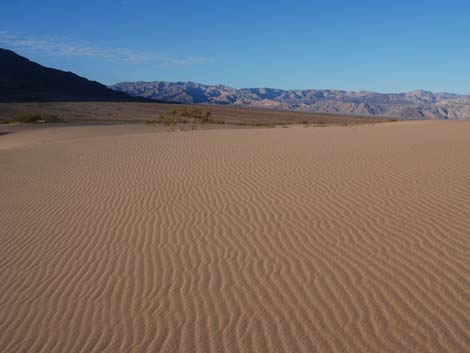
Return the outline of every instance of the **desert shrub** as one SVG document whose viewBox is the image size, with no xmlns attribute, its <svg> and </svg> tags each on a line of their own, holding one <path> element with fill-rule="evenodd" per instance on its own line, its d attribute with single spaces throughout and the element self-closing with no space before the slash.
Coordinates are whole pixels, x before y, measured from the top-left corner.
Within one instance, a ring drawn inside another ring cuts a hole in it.
<svg viewBox="0 0 470 353">
<path fill-rule="evenodd" d="M 34 123 L 43 120 L 41 114 L 33 113 L 23 113 L 15 116 L 14 118 L 10 119 L 10 122 L 13 123 Z"/>
<path fill-rule="evenodd" d="M 165 125 L 168 126 L 177 125 L 180 121 L 179 115 L 177 115 L 165 114 L 160 117 L 161 122 Z"/>
<path fill-rule="evenodd" d="M 43 118 L 43 120 L 47 123 L 55 123 L 64 122 L 64 120 L 60 119 L 58 115 L 48 115 Z"/>
<path fill-rule="evenodd" d="M 185 119 L 181 119 L 181 122 L 193 123 L 198 122 L 203 122 L 206 116 L 207 116 L 207 112 L 203 112 L 200 108 L 196 107 L 184 107 L 186 108 L 178 109 L 174 109 L 169 112 L 170 115 L 177 117 L 183 118 Z"/>
<path fill-rule="evenodd" d="M 207 111 L 202 114 L 201 115 L 200 119 L 202 123 L 213 123 L 214 121 L 211 117 L 212 113 L 211 111 Z"/>
<path fill-rule="evenodd" d="M 145 124 L 151 125 L 156 124 L 162 124 L 169 127 L 173 128 L 177 126 L 181 123 L 185 124 L 188 123 L 198 123 L 225 124 L 225 121 L 221 120 L 216 120 L 212 119 L 212 114 L 211 110 L 203 110 L 197 107 L 186 107 L 178 109 L 173 109 L 164 114 L 160 115 L 158 119 L 154 120 L 154 119 L 145 120 Z"/>
<path fill-rule="evenodd" d="M 176 113 L 177 114 L 168 113 L 166 114 L 161 115 L 159 119 L 162 124 L 166 126 L 171 128 L 172 131 L 181 121 L 181 118 L 180 114 Z"/>
<path fill-rule="evenodd" d="M 23 114 L 19 114 L 13 118 L 8 121 L 10 123 L 36 123 L 40 122 L 51 123 L 63 122 L 62 118 L 61 120 L 57 115 L 43 115 L 36 113 L 21 113 Z"/>
</svg>

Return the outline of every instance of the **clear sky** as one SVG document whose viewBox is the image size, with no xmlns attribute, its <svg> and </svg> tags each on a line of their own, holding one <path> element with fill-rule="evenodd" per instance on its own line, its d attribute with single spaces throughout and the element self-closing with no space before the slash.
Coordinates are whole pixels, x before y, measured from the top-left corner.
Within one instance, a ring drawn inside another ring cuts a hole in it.
<svg viewBox="0 0 470 353">
<path fill-rule="evenodd" d="M 462 93 L 470 93 L 470 1 L 445 0 L 393 0 L 267 1 L 243 0 L 233 1 L 91 0 L 71 1 L 61 0 L 2 0 L 0 7 L 0 47 L 11 49 L 44 65 L 71 71 L 86 77 L 108 84 L 124 81 L 144 80 L 191 81 L 210 84 L 219 83 L 235 87 L 271 87 L 288 89 L 323 88 L 388 92 L 408 91 L 416 89 Z"/>
</svg>

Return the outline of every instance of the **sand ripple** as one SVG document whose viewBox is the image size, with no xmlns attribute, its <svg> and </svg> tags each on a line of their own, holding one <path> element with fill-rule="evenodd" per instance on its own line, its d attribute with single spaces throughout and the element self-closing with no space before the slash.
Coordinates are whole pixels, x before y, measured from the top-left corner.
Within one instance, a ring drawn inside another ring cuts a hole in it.
<svg viewBox="0 0 470 353">
<path fill-rule="evenodd" d="M 203 131 L 172 133 L 138 134 L 100 134 L 69 136 L 76 128 L 63 128 L 69 135 L 33 145 L 0 150 L 0 352 L 404 352 L 470 352 L 470 124 L 423 122 L 349 127 Z M 90 127 L 111 131 L 114 127 Z"/>
</svg>

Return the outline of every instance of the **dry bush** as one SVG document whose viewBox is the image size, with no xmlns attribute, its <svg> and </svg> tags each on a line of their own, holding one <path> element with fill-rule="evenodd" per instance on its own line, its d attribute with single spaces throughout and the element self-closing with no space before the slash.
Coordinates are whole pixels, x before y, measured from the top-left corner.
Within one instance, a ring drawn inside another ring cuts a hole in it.
<svg viewBox="0 0 470 353">
<path fill-rule="evenodd" d="M 173 109 L 164 114 L 160 115 L 159 118 L 155 120 L 153 119 L 146 120 L 145 123 L 149 125 L 162 124 L 174 130 L 179 124 L 184 123 L 189 123 L 193 124 L 197 123 L 202 124 L 208 123 L 215 124 L 225 124 L 225 121 L 221 120 L 216 120 L 212 119 L 212 112 L 210 109 L 205 111 L 197 107 L 183 107 L 185 108 Z"/>
<path fill-rule="evenodd" d="M 38 123 L 42 122 L 47 123 L 52 123 L 65 122 L 56 115 L 43 115 L 36 113 L 23 113 L 17 115 L 13 118 L 7 121 L 7 122 L 12 123 L 22 123 L 20 124 L 29 123 Z"/>
</svg>

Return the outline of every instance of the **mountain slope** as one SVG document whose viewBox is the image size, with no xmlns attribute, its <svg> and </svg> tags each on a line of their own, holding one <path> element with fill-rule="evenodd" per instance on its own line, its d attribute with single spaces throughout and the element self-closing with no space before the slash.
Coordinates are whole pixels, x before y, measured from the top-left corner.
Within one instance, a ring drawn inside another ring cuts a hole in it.
<svg viewBox="0 0 470 353">
<path fill-rule="evenodd" d="M 470 96 L 466 96 L 448 93 L 434 93 L 421 90 L 405 93 L 385 94 L 370 92 L 354 92 L 338 90 L 286 90 L 267 88 L 252 88 L 236 89 L 221 85 L 206 85 L 190 82 L 174 82 L 155 81 L 153 82 L 124 82 L 111 86 L 113 89 L 133 95 L 154 99 L 179 101 L 185 103 L 232 104 L 232 105 L 294 110 L 314 112 L 378 115 L 420 119 L 470 119 Z"/>
<path fill-rule="evenodd" d="M 18 55 L 12 51 L 0 48 L 0 101 L 4 102 L 19 101 L 83 101 L 87 100 L 102 101 L 141 101 L 144 99 L 132 97 L 125 93 L 112 90 L 105 86 L 97 82 L 88 80 L 72 73 L 45 67 L 38 64 Z"/>
</svg>

